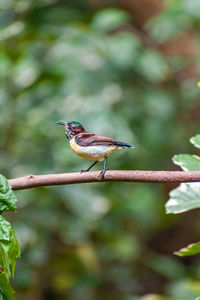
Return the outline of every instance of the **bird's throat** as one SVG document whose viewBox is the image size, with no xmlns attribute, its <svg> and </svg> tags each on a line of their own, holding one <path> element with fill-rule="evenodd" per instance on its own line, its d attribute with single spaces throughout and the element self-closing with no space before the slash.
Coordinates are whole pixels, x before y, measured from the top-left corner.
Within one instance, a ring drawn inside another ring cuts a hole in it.
<svg viewBox="0 0 200 300">
<path fill-rule="evenodd" d="M 70 140 L 77 135 L 83 132 L 85 132 L 85 129 L 81 126 L 77 126 L 73 128 L 70 127 L 70 128 L 66 126 L 65 129 L 66 137 Z"/>
</svg>

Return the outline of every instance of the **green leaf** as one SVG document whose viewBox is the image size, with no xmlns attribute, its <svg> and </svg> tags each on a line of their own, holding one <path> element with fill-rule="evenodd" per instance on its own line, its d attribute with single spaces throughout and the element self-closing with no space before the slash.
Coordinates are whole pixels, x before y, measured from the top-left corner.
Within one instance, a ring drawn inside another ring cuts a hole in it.
<svg viewBox="0 0 200 300">
<path fill-rule="evenodd" d="M 11 187 L 8 181 L 4 176 L 0 174 L 0 213 L 2 213 L 4 211 L 8 211 L 12 210 L 12 211 L 16 209 L 16 204 L 15 204 L 17 200 L 15 195 L 11 188 Z"/>
<path fill-rule="evenodd" d="M 0 297 L 1 297 L 0 299 L 5 300 L 13 300 L 15 299 L 13 295 L 15 293 L 14 291 L 9 284 L 9 282 L 5 275 L 4 271 L 3 273 L 0 274 Z"/>
<path fill-rule="evenodd" d="M 175 214 L 184 212 L 195 208 L 199 208 L 200 206 L 200 184 L 199 182 L 196 182 L 192 183 L 183 183 L 177 188 L 173 190 L 169 193 L 170 198 L 168 201 L 165 206 L 166 210 L 167 213 L 171 213 Z"/>
<path fill-rule="evenodd" d="M 196 0 L 191 0 L 189 1 L 186 0 L 182 1 L 182 4 L 185 14 L 189 15 L 195 18 L 199 18 L 200 16 L 200 2 Z"/>
<path fill-rule="evenodd" d="M 188 256 L 195 255 L 200 253 L 200 242 L 195 243 L 191 244 L 186 247 L 179 250 L 180 251 L 175 252 L 176 255 L 181 256 Z"/>
<path fill-rule="evenodd" d="M 11 276 L 10 268 L 12 268 L 12 276 L 14 277 L 15 266 L 16 264 L 16 260 L 20 255 L 20 249 L 14 232 L 12 228 L 10 223 L 0 214 L 0 295 L 1 299 L 6 299 L 11 300 L 15 298 L 13 297 L 14 291 L 9 284 L 9 280 Z M 17 200 L 13 191 L 12 190 L 10 185 L 8 181 L 4 176 L 0 174 L 0 213 L 4 212 L 2 211 L 15 210 L 17 205 L 15 204 Z"/>
<path fill-rule="evenodd" d="M 166 212 L 169 213 L 179 213 L 200 207 L 200 183 L 196 182 L 198 183 L 182 183 L 179 187 L 175 189 L 170 192 L 170 198 L 168 202 L 166 204 Z M 185 171 L 199 171 L 200 169 L 200 157 L 195 155 L 187 154 L 178 154 L 180 155 L 175 155 L 172 159 L 174 163 L 178 165 Z M 190 139 L 191 143 L 200 148 L 200 135 L 196 135 L 196 136 Z"/>
<path fill-rule="evenodd" d="M 10 286 L 9 283 L 9 279 L 11 275 L 10 268 L 11 265 L 12 269 L 12 275 L 14 278 L 14 275 L 16 260 L 20 255 L 20 251 L 18 243 L 14 232 L 10 224 L 4 217 L 0 216 L 0 286 L 2 293 L 7 297 L 4 299 L 14 299 L 13 295 L 14 291 L 13 290 Z"/>
<path fill-rule="evenodd" d="M 117 35 L 110 36 L 107 38 L 108 52 L 108 56 L 110 60 L 111 61 L 118 66 L 124 69 L 124 68 L 128 67 L 129 68 L 135 65 L 138 57 L 139 49 L 140 45 L 139 41 L 137 37 L 129 33 L 120 33 Z"/>
<path fill-rule="evenodd" d="M 200 135 L 197 135 L 193 137 L 190 139 L 190 141 L 195 147 L 200 148 Z"/>
<path fill-rule="evenodd" d="M 170 12 L 165 12 L 162 14 L 158 14 L 158 16 L 152 19 L 147 23 L 146 27 L 151 37 L 152 38 L 158 42 L 163 42 L 168 40 L 180 32 L 185 28 L 186 28 L 189 22 L 189 19 L 187 15 L 182 13 L 178 11 L 171 12 L 169 11 Z"/>
<path fill-rule="evenodd" d="M 10 223 L 2 216 L 0 216 L 0 245 L 3 251 L 4 256 L 2 259 L 4 260 L 5 255 L 7 256 L 6 261 L 6 263 L 4 263 L 4 269 L 5 267 L 8 273 L 10 272 L 9 269 L 10 263 L 12 267 L 12 275 L 14 275 L 15 263 L 15 259 L 19 257 L 20 255 L 20 251 L 18 243 L 14 232 L 12 228 Z M 2 264 L 1 259 L 0 260 L 0 264 Z"/>
<path fill-rule="evenodd" d="M 199 157 L 195 155 L 187 154 L 178 154 L 180 155 L 175 155 L 172 159 L 174 163 L 178 165 L 185 171 L 200 171 L 200 157 Z"/>
<path fill-rule="evenodd" d="M 127 24 L 130 18 L 127 13 L 121 10 L 114 8 L 109 8 L 98 12 L 94 17 L 92 23 L 92 27 L 96 30 L 104 31 L 109 30 L 110 30 L 123 24 Z"/>
<path fill-rule="evenodd" d="M 137 60 L 137 71 L 147 79 L 151 82 L 155 83 L 163 80 L 168 76 L 169 72 L 169 68 L 167 64 L 165 59 L 159 54 L 159 52 L 152 50 L 147 50 L 142 53 L 142 54 Z"/>
</svg>

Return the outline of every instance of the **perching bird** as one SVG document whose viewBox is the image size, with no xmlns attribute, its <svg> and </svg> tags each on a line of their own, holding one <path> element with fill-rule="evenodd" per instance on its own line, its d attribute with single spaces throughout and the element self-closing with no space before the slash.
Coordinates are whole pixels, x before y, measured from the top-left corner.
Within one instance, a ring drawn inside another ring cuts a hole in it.
<svg viewBox="0 0 200 300">
<path fill-rule="evenodd" d="M 76 121 L 68 122 L 62 121 L 58 121 L 57 124 L 64 125 L 65 129 L 66 136 L 69 140 L 70 145 L 73 151 L 78 155 L 89 160 L 95 161 L 89 168 L 85 170 L 81 170 L 81 172 L 85 172 L 90 170 L 97 162 L 105 159 L 104 164 L 103 170 L 101 171 L 102 179 L 106 171 L 106 166 L 107 158 L 111 152 L 117 149 L 126 148 L 134 148 L 135 146 L 131 144 L 120 142 L 108 137 L 104 136 L 97 135 L 93 133 L 85 131 L 84 127 L 80 123 Z"/>
</svg>

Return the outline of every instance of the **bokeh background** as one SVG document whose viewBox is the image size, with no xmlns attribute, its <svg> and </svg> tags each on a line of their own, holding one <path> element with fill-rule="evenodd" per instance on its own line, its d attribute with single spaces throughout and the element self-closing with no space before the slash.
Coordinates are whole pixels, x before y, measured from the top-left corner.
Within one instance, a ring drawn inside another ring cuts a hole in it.
<svg viewBox="0 0 200 300">
<path fill-rule="evenodd" d="M 136 150 L 124 150 L 113 153 L 108 162 L 111 169 L 177 170 L 170 159 L 176 153 L 192 153 L 196 151 L 189 143 L 189 138 L 200 132 L 200 115 L 199 90 L 196 84 L 200 77 L 200 35 L 200 0 L 89 0 L 85 1 L 43 0 L 0 0 L 0 127 L 1 137 L 0 172 L 9 178 L 31 174 L 40 174 L 78 171 L 89 166 L 90 162 L 78 157 L 70 150 L 62 127 L 55 124 L 57 120 L 79 121 L 89 130 L 137 145 Z M 177 258 L 173 252 L 200 238 L 200 219 L 198 210 L 179 215 L 165 215 L 164 205 L 168 198 L 168 192 L 177 185 L 168 184 L 118 183 L 88 184 L 42 188 L 16 192 L 18 199 L 18 212 L 7 215 L 15 230 L 22 250 L 21 258 L 17 262 L 16 274 L 13 285 L 17 293 L 16 299 L 61 300 L 141 300 L 191 300 L 200 295 L 200 261 L 198 256 L 187 258 Z"/>
</svg>

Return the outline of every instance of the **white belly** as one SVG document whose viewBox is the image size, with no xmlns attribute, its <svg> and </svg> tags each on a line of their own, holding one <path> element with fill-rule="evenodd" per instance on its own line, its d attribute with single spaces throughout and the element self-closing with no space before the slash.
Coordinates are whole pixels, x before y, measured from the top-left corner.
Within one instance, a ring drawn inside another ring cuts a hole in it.
<svg viewBox="0 0 200 300">
<path fill-rule="evenodd" d="M 85 146 L 80 146 L 75 142 L 74 138 L 70 140 L 70 145 L 73 151 L 80 156 L 87 159 L 92 160 L 97 160 L 95 161 L 103 160 L 114 150 L 118 147 L 114 146 L 108 146 L 104 145 L 100 146 L 91 146 L 83 147 Z"/>
<path fill-rule="evenodd" d="M 99 156 L 101 156 L 105 157 L 106 154 L 108 150 L 108 146 L 90 146 L 86 147 L 78 146 L 80 147 L 79 150 L 82 154 L 88 155 L 94 157 L 99 158 Z"/>
</svg>

